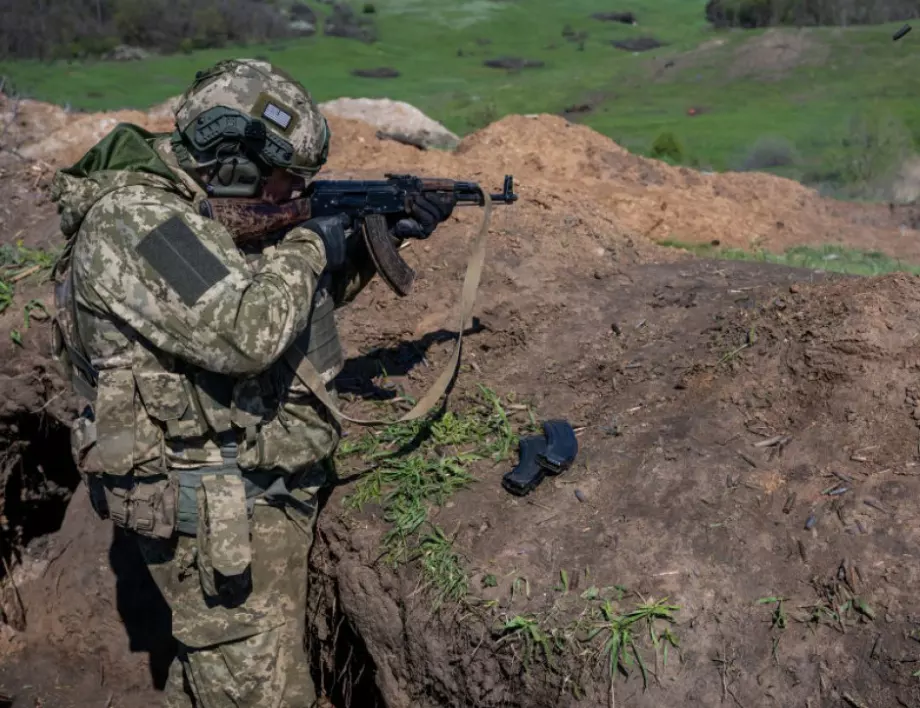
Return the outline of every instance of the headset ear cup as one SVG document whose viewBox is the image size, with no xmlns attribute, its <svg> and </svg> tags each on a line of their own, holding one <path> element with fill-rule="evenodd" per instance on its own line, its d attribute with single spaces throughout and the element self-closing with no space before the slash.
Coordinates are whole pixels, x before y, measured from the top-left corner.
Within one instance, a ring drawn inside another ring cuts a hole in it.
<svg viewBox="0 0 920 708">
<path fill-rule="evenodd" d="M 228 160 L 221 160 L 216 176 L 219 183 L 224 186 L 228 186 L 233 182 L 239 161 L 236 157 Z"/>
<path fill-rule="evenodd" d="M 235 156 L 234 157 L 222 160 L 216 174 L 216 182 L 227 196 L 255 196 L 258 191 L 262 178 L 262 174 L 257 164 L 249 159 Z"/>
</svg>

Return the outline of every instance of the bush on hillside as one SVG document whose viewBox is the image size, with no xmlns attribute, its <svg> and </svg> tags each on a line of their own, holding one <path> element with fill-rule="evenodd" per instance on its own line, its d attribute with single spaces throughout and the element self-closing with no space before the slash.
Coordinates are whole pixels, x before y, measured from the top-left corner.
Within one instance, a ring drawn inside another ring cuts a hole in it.
<svg viewBox="0 0 920 708">
<path fill-rule="evenodd" d="M 652 145 L 651 152 L 651 156 L 657 159 L 667 160 L 679 163 L 683 161 L 684 153 L 683 149 L 681 145 L 674 134 L 670 132 L 662 132 L 655 140 Z"/>
<path fill-rule="evenodd" d="M 905 20 L 920 17 L 920 4 L 913 0 L 709 0 L 705 8 L 706 19 L 716 27 L 731 27 L 754 28 L 780 25 L 803 26 L 873 24 Z"/>
<path fill-rule="evenodd" d="M 851 116 L 839 130 L 833 131 L 825 144 L 820 166 L 805 173 L 802 181 L 818 188 L 824 193 L 843 198 L 888 199 L 904 163 L 915 158 L 915 147 L 913 135 L 902 122 L 890 115 L 883 114 L 877 115 L 863 113 Z"/>
<path fill-rule="evenodd" d="M 793 145 L 786 138 L 767 136 L 757 140 L 747 153 L 739 166 L 741 171 L 757 171 L 780 167 L 788 167 L 799 163 L 799 158 Z"/>
<path fill-rule="evenodd" d="M 189 51 L 193 49 L 221 47 L 230 42 L 262 42 L 292 34 L 289 20 L 278 5 L 258 0 L 42 0 L 42 12 L 36 13 L 33 5 L 22 0 L 0 0 L 0 59 L 11 58 L 53 59 L 104 56 L 120 45 L 129 45 L 162 52 Z"/>
</svg>

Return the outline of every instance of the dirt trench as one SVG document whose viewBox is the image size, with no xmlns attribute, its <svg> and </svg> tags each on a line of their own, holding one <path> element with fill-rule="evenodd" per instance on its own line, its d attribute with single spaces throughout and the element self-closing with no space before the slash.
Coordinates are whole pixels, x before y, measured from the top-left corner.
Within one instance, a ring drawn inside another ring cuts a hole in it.
<svg viewBox="0 0 920 708">
<path fill-rule="evenodd" d="M 615 685 L 617 706 L 716 705 L 725 697 L 742 705 L 842 705 L 844 693 L 867 706 L 915 705 L 920 696 L 913 678 L 918 617 L 911 609 L 917 516 L 909 500 L 919 491 L 914 389 L 918 278 L 902 276 L 865 280 L 752 264 L 688 260 L 657 265 L 594 258 L 590 271 L 579 265 L 547 272 L 538 256 L 524 258 L 499 245 L 485 276 L 475 331 L 469 334 L 466 356 L 479 370 L 462 376 L 452 398 L 460 403 L 481 383 L 531 402 L 539 419 L 565 416 L 582 430 L 578 465 L 522 501 L 509 496 L 498 483 L 508 465 L 475 467 L 475 486 L 434 514 L 468 562 L 476 593 L 497 603 L 498 618 L 533 614 L 562 626 L 590 605 L 580 596 L 591 586 L 618 586 L 680 606 L 674 631 L 681 645 L 666 665 L 655 665 L 646 690 L 635 667 Z M 349 486 L 334 489 L 322 513 L 312 563 L 316 575 L 311 620 L 318 645 L 330 663 L 322 677 L 338 705 L 423 706 L 608 706 L 609 696 L 603 661 L 583 664 L 562 652 L 551 672 L 539 661 L 523 669 L 521 646 L 494 644 L 493 617 L 434 612 L 411 565 L 394 572 L 380 562 L 380 539 L 387 526 L 373 507 L 356 514 L 341 507 Z M 45 706 L 105 704 L 131 706 L 154 702 L 169 648 L 156 605 L 128 546 L 89 513 L 84 495 L 76 493 L 59 532 L 33 540 L 19 578 L 29 620 L 11 660 L 1 662 L 0 686 Z M 451 324 L 449 294 L 463 263 L 462 235 L 439 257 L 420 249 L 413 264 L 447 275 L 423 276 L 417 297 L 398 301 L 375 284 L 343 324 L 352 370 L 367 363 L 367 350 L 392 365 L 411 340 L 430 364 L 390 375 L 418 392 L 446 358 L 450 340 L 423 335 Z M 785 628 L 772 627 L 774 606 L 756 602 L 770 596 L 787 598 Z M 529 593 L 509 600 L 511 577 L 527 578 Z M 567 593 L 556 588 L 562 569 L 572 581 Z M 496 587 L 481 587 L 486 573 L 500 578 Z M 565 679 L 581 687 L 580 701 L 572 697 Z M 850 488 L 838 497 L 821 491 L 842 486 Z M 861 599 L 872 619 L 852 608 Z"/>
<path fill-rule="evenodd" d="M 585 617 L 596 623 L 605 599 L 624 610 L 665 597 L 677 607 L 669 660 L 637 640 L 648 678 L 645 686 L 635 657 L 615 670 L 615 705 L 912 706 L 920 702 L 916 679 L 920 617 L 911 607 L 919 519 L 910 502 L 918 490 L 920 389 L 916 384 L 920 280 L 904 275 L 862 280 L 755 264 L 702 261 L 656 246 L 638 232 L 639 199 L 602 213 L 593 198 L 611 191 L 600 172 L 557 190 L 541 177 L 536 146 L 515 152 L 502 164 L 490 164 L 479 178 L 495 182 L 506 169 L 532 168 L 526 204 L 495 210 L 487 264 L 450 409 L 459 410 L 476 396 L 480 384 L 529 404 L 537 419 L 566 418 L 579 428 L 580 453 L 575 467 L 521 500 L 506 494 L 498 480 L 514 461 L 474 463 L 475 484 L 431 512 L 462 556 L 478 606 L 433 609 L 413 564 L 393 570 L 381 561 L 381 537 L 388 529 L 379 505 L 345 509 L 354 482 L 331 489 L 318 525 L 310 615 L 317 682 L 339 706 L 607 706 L 612 701 L 602 633 L 591 638 L 576 631 Z M 51 306 L 46 285 L 27 278 L 17 284 L 15 304 L 0 315 L 0 439 L 4 558 L 13 572 L 3 583 L 0 635 L 0 695 L 11 694 L 14 706 L 156 705 L 172 650 L 166 612 L 128 540 L 92 516 L 68 455 L 65 427 L 76 407 L 49 361 L 46 321 L 24 325 L 22 304 L 36 298 Z M 461 212 L 433 237 L 402 252 L 419 274 L 413 295 L 399 300 L 377 281 L 339 319 L 349 360 L 342 382 L 387 370 L 389 382 L 417 396 L 447 360 L 456 326 L 456 301 L 477 209 Z M 56 243 L 54 208 L 46 200 L 47 169 L 14 161 L 0 187 L 7 238 L 36 248 Z M 368 139 L 350 164 L 334 165 L 339 174 L 391 164 L 427 173 L 456 174 L 454 159 Z M 849 223 L 852 239 L 878 212 L 802 201 L 794 218 L 798 234 L 814 221 Z M 495 630 L 514 618 L 532 620 L 551 650 L 528 652 L 526 637 Z M 512 137 L 497 129 L 467 141 L 463 160 L 503 148 Z M 565 168 L 573 179 L 600 154 L 590 142 Z M 731 222 L 732 208 L 701 225 Z M 550 140 L 537 122 L 529 140 Z"/>
</svg>

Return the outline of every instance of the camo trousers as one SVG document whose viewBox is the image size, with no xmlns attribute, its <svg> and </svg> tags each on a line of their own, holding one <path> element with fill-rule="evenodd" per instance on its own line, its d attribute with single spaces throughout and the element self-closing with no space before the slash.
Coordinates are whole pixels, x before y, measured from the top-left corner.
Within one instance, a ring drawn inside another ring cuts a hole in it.
<svg viewBox="0 0 920 708">
<path fill-rule="evenodd" d="M 165 703 L 169 708 L 312 708 L 317 701 L 304 643 L 307 587 L 307 559 L 313 539 L 316 509 L 313 493 L 297 490 L 314 511 L 309 515 L 288 505 L 278 507 L 256 502 L 251 525 L 252 592 L 240 606 L 206 605 L 196 562 L 196 537 L 183 535 L 170 542 L 137 536 L 142 555 L 172 614 L 173 633 L 179 644 L 179 653 L 170 668 Z"/>
</svg>

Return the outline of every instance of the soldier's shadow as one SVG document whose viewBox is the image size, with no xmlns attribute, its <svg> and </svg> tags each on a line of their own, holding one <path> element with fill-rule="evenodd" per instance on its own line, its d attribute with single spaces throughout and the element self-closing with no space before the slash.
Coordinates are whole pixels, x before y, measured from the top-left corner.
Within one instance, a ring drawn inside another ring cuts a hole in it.
<svg viewBox="0 0 920 708">
<path fill-rule="evenodd" d="M 117 609 L 127 631 L 131 652 L 146 652 L 149 657 L 149 668 L 154 687 L 158 690 L 164 690 L 170 665 L 176 654 L 176 644 L 172 637 L 171 616 L 169 608 L 144 563 L 136 542 L 118 527 L 115 526 L 109 553 L 109 560 L 116 577 L 116 597 Z"/>
<path fill-rule="evenodd" d="M 428 350 L 435 344 L 456 340 L 457 334 L 455 330 L 440 329 L 429 333 L 416 340 L 404 340 L 388 347 L 378 347 L 362 355 L 347 360 L 342 371 L 336 379 L 335 384 L 339 393 L 352 395 L 367 400 L 390 400 L 400 395 L 395 383 L 379 385 L 373 381 L 379 376 L 394 377 L 404 376 L 417 367 L 432 367 L 427 358 Z M 479 319 L 474 317 L 471 326 L 464 331 L 464 338 L 479 333 L 487 329 Z"/>
</svg>

